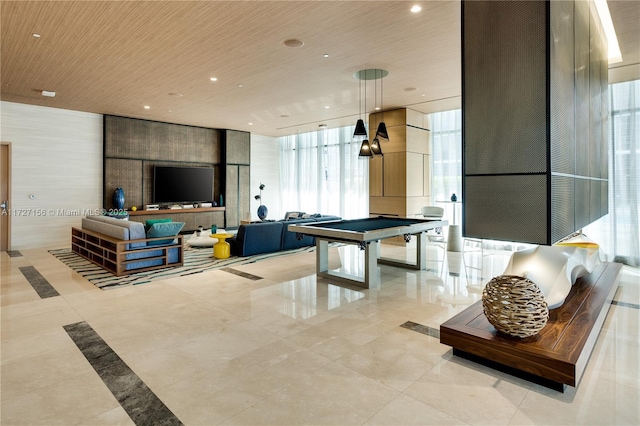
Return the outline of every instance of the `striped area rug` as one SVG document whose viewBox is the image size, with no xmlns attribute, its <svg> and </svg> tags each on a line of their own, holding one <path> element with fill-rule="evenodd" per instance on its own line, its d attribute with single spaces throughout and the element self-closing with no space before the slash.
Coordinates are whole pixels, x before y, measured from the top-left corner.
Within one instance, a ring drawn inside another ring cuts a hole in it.
<svg viewBox="0 0 640 426">
<path fill-rule="evenodd" d="M 218 259 L 212 258 L 212 248 L 185 248 L 183 266 L 130 274 L 126 276 L 118 277 L 78 255 L 68 249 L 62 249 L 48 250 L 51 254 L 70 268 L 98 287 L 104 290 L 148 283 L 154 281 L 177 277 L 190 275 L 237 265 L 244 265 L 290 254 L 316 251 L 314 246 L 291 250 L 244 257 L 233 257 L 226 259 Z"/>
</svg>

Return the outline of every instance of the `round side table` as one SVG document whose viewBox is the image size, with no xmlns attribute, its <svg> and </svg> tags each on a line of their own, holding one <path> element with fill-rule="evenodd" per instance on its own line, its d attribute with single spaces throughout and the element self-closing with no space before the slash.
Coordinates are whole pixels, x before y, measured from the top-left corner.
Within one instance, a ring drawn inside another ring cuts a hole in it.
<svg viewBox="0 0 640 426">
<path fill-rule="evenodd" d="M 218 239 L 217 243 L 213 245 L 213 257 L 217 259 L 225 259 L 230 257 L 230 244 L 225 239 L 233 237 L 233 234 L 221 233 L 217 233 L 215 234 L 211 234 L 210 237 Z"/>
</svg>

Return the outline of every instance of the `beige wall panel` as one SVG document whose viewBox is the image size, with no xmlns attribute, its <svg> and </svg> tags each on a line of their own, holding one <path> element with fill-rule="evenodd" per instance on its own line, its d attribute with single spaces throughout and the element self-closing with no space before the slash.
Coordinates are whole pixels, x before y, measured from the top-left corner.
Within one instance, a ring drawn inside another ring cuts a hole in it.
<svg viewBox="0 0 640 426">
<path fill-rule="evenodd" d="M 369 202 L 369 210 L 371 215 L 385 214 L 396 215 L 402 217 L 406 216 L 406 197 L 370 197 Z"/>
<path fill-rule="evenodd" d="M 428 117 L 424 113 L 407 108 L 400 108 L 398 109 L 375 113 L 369 115 L 369 123 L 379 123 L 380 121 L 384 121 L 387 127 L 390 127 L 402 125 L 408 125 L 426 129 L 428 129 Z"/>
<path fill-rule="evenodd" d="M 125 209 L 130 209 L 134 204 L 138 208 L 143 208 L 143 161 L 130 159 L 108 159 L 105 160 L 104 208 L 109 209 L 114 208 L 113 201 L 113 195 L 116 188 L 120 187 L 124 190 L 125 198 Z"/>
<path fill-rule="evenodd" d="M 369 123 L 384 121 L 388 129 L 390 127 L 402 125 L 406 125 L 406 109 L 402 108 L 398 109 L 380 112 L 373 114 L 369 114 Z"/>
<path fill-rule="evenodd" d="M 406 150 L 412 152 L 424 154 L 430 154 L 429 131 L 413 127 L 407 126 L 406 129 Z"/>
<path fill-rule="evenodd" d="M 432 171 L 431 168 L 431 155 L 424 155 L 423 158 L 424 181 L 423 190 L 423 196 L 430 197 L 431 195 Z"/>
<path fill-rule="evenodd" d="M 223 130 L 226 134 L 226 164 L 239 164 L 250 165 L 250 133 L 241 131 L 231 130 Z"/>
<path fill-rule="evenodd" d="M 414 217 L 421 214 L 421 210 L 423 206 L 427 206 L 434 205 L 430 197 L 408 197 L 406 200 L 406 209 L 408 217 Z"/>
<path fill-rule="evenodd" d="M 402 126 L 386 127 L 389 135 L 389 141 L 385 141 L 381 143 L 382 151 L 385 155 L 388 153 L 398 153 L 407 151 L 406 144 L 407 126 L 401 125 Z"/>
<path fill-rule="evenodd" d="M 391 153 L 384 156 L 384 168 L 383 172 L 384 186 L 384 196 L 389 196 L 394 197 L 398 196 L 402 197 L 406 196 L 406 153 Z"/>
<path fill-rule="evenodd" d="M 425 175 L 423 154 L 407 153 L 406 156 L 406 191 L 405 193 L 407 197 L 422 197 L 424 192 L 424 187 Z"/>
<path fill-rule="evenodd" d="M 12 208 L 25 213 L 13 215 L 11 223 L 12 249 L 19 250 L 42 247 L 69 247 L 71 227 L 81 225 L 81 217 L 91 213 L 100 213 L 102 206 L 102 156 L 103 152 L 102 137 L 102 115 L 96 114 L 15 103 L 2 101 L 0 105 L 1 140 L 12 143 Z M 29 194 L 34 194 L 35 199 L 30 199 Z"/>
<path fill-rule="evenodd" d="M 384 157 L 373 157 L 369 162 L 369 196 L 383 196 L 383 169 Z"/>
<path fill-rule="evenodd" d="M 412 126 L 419 127 L 417 128 L 427 129 L 426 122 L 426 115 L 421 112 L 407 108 L 406 111 L 406 124 Z"/>
</svg>

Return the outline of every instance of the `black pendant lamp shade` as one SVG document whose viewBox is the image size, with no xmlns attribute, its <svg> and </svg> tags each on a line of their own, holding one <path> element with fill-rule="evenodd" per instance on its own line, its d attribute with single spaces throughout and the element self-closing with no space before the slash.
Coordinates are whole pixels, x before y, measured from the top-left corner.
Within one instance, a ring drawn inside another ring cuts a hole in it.
<svg viewBox="0 0 640 426">
<path fill-rule="evenodd" d="M 382 139 L 389 142 L 389 138 L 385 123 L 384 122 L 380 122 L 375 136 L 376 139 Z"/>
<path fill-rule="evenodd" d="M 378 155 L 383 156 L 379 139 L 376 137 L 371 141 L 370 145 L 370 149 L 373 155 Z"/>
<path fill-rule="evenodd" d="M 373 157 L 373 155 L 370 144 L 368 139 L 365 139 L 362 144 L 360 149 L 359 156 L 359 157 L 363 157 L 368 158 Z"/>
<path fill-rule="evenodd" d="M 367 134 L 364 122 L 362 119 L 358 119 L 356 125 L 355 130 L 353 135 L 354 137 L 359 136 L 367 136 Z"/>
</svg>

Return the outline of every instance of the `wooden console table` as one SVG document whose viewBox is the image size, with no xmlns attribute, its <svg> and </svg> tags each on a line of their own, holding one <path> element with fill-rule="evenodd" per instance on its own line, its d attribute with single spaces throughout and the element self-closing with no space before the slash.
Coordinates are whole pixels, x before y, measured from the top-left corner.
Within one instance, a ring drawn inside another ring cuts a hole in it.
<svg viewBox="0 0 640 426">
<path fill-rule="evenodd" d="M 577 280 L 562 306 L 550 311 L 549 319 L 546 325 L 538 334 L 522 339 L 516 338 L 497 332 L 484 315 L 481 300 L 475 303 L 440 326 L 440 342 L 453 347 L 454 354 L 489 366 L 526 379 L 559 391 L 564 392 L 567 384 L 576 388 L 582 376 L 618 286 L 622 265 L 617 263 L 603 263 L 594 268 L 593 272 Z"/>
<path fill-rule="evenodd" d="M 171 217 L 174 222 L 185 222 L 185 226 L 182 231 L 192 231 L 197 229 L 201 225 L 205 228 L 209 228 L 214 224 L 223 229 L 225 225 L 225 213 L 226 207 L 207 207 L 205 208 L 169 209 L 129 211 L 129 219 L 134 221 L 143 222 L 149 219 L 156 219 L 160 216 L 165 217 Z"/>
</svg>

